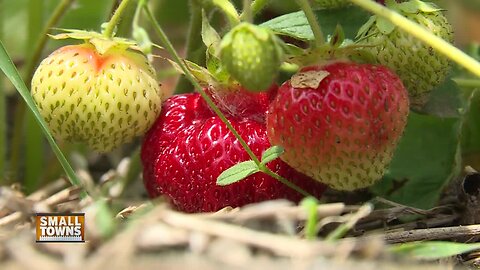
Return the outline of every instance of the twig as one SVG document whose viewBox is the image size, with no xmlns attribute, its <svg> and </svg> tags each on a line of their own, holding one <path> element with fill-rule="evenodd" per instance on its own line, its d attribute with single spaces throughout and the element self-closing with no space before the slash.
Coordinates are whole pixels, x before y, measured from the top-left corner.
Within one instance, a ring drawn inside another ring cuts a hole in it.
<svg viewBox="0 0 480 270">
<path fill-rule="evenodd" d="M 300 258 L 309 258 L 320 255 L 327 256 L 333 256 L 339 252 L 343 252 L 335 244 L 322 241 L 310 241 L 281 235 L 277 235 L 258 231 L 243 227 L 224 223 L 218 221 L 210 220 L 176 212 L 166 209 L 161 218 L 162 221 L 176 228 L 181 228 L 204 233 L 233 240 L 265 249 L 269 250 L 277 255 Z M 361 242 L 361 240 L 356 239 L 355 241 Z M 352 239 L 347 240 L 352 242 Z"/>
<path fill-rule="evenodd" d="M 446 227 L 440 228 L 424 229 L 412 230 L 400 232 L 390 232 L 385 234 L 385 238 L 386 242 L 390 244 L 429 240 L 460 239 L 458 238 L 473 237 L 478 237 L 480 234 L 480 225 L 467 225 L 469 226 Z"/>
</svg>

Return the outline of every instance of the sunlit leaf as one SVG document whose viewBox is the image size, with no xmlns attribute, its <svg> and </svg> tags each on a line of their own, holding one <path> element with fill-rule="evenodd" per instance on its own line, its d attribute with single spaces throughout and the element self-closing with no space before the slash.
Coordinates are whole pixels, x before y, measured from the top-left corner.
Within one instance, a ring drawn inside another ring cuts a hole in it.
<svg viewBox="0 0 480 270">
<path fill-rule="evenodd" d="M 237 164 L 224 171 L 218 176 L 217 181 L 217 185 L 225 186 L 239 181 L 255 173 L 259 172 L 259 168 L 254 161 L 250 160 L 249 161 L 245 161 Z"/>
</svg>

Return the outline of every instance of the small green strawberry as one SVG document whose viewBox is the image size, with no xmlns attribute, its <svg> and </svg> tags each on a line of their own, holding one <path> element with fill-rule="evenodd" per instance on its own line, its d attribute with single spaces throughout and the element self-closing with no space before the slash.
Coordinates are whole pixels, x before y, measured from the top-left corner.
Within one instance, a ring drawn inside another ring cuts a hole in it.
<svg viewBox="0 0 480 270">
<path fill-rule="evenodd" d="M 57 50 L 41 62 L 33 77 L 31 87 L 32 95 L 42 115 L 48 124 L 54 136 L 59 139 L 83 142 L 96 151 L 105 152 L 130 141 L 135 137 L 143 134 L 153 123 L 161 110 L 162 93 L 156 80 L 155 71 L 142 53 L 110 42 L 105 43 L 97 40 L 98 47 L 89 42 L 81 45 L 66 46 Z"/>
<path fill-rule="evenodd" d="M 280 158 L 296 170 L 338 190 L 352 190 L 370 186 L 382 177 L 390 161 L 405 127 L 409 110 L 408 94 L 401 81 L 391 70 L 384 66 L 349 62 L 334 62 L 323 66 L 310 66 L 304 68 L 281 86 L 267 113 L 267 134 L 272 145 L 280 145 L 286 150 Z"/>
<path fill-rule="evenodd" d="M 428 100 L 430 92 L 437 86 L 444 81 L 450 69 L 449 60 L 445 57 L 409 34 L 398 28 L 384 19 L 373 15 L 368 22 L 360 29 L 358 36 L 360 44 L 368 45 L 365 49 L 376 56 L 376 63 L 388 66 L 398 74 L 409 92 L 411 107 L 419 111 Z M 409 19 L 421 25 L 436 35 L 450 42 L 453 40 L 452 27 L 442 13 L 442 10 L 431 3 L 427 3 L 417 0 L 411 0 L 407 2 L 399 3 L 391 0 L 385 3 L 390 8 L 395 10 Z"/>
<path fill-rule="evenodd" d="M 267 90 L 272 84 L 277 74 L 282 61 L 283 52 L 282 54 L 281 42 L 275 34 L 266 28 L 247 23 L 241 23 L 224 36 L 220 44 L 220 57 L 227 70 L 235 80 L 248 90 L 253 91 L 260 91 Z"/>
</svg>

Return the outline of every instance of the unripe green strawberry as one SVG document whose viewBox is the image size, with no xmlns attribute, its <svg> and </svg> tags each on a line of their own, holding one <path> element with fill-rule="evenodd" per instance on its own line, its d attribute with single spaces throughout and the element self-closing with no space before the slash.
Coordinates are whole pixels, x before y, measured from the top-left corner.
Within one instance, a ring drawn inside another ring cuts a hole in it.
<svg viewBox="0 0 480 270">
<path fill-rule="evenodd" d="M 248 90 L 253 91 L 258 91 L 267 90 L 271 85 L 277 75 L 282 59 L 282 51 L 280 41 L 273 32 L 266 28 L 247 23 L 241 23 L 224 36 L 220 44 L 221 50 L 221 59 L 227 70 L 235 80 Z"/>
<path fill-rule="evenodd" d="M 41 62 L 33 77 L 31 88 L 32 94 L 41 114 L 45 119 L 55 137 L 60 139 L 83 142 L 93 149 L 101 152 L 108 151 L 124 143 L 130 142 L 135 136 L 142 135 L 153 123 L 161 110 L 162 93 L 156 80 L 155 72 L 143 54 L 132 50 L 113 46 L 101 55 L 90 42 L 80 45 L 65 46 L 57 50 Z"/>
<path fill-rule="evenodd" d="M 369 51 L 376 56 L 376 63 L 388 66 L 396 72 L 402 80 L 409 93 L 411 108 L 419 110 L 428 101 L 429 95 L 434 88 L 444 81 L 450 69 L 449 60 L 444 56 L 407 33 L 391 24 L 383 19 L 373 16 L 360 30 L 358 36 L 363 44 L 368 45 L 365 49 Z M 385 1 L 388 7 L 394 9 L 409 19 L 419 24 L 437 36 L 442 38 L 447 41 L 452 42 L 453 40 L 452 28 L 447 19 L 442 13 L 442 10 L 429 3 L 425 3 L 418 0 L 412 0 L 402 3 L 397 3 L 393 1 Z"/>
<path fill-rule="evenodd" d="M 398 76 L 384 66 L 343 62 L 338 62 L 322 66 L 312 66 L 304 68 L 281 86 L 267 113 L 267 134 L 272 145 L 282 146 L 286 151 L 279 157 L 293 168 L 302 173 L 339 190 L 353 190 L 369 186 L 380 179 L 385 172 L 403 132 L 409 111 L 408 94 Z"/>
</svg>

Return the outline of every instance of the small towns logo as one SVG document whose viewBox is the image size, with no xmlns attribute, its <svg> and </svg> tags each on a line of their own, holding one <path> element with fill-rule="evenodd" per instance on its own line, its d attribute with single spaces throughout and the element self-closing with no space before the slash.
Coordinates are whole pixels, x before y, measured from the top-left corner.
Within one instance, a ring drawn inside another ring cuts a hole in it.
<svg viewBox="0 0 480 270">
<path fill-rule="evenodd" d="M 85 217 L 85 213 L 70 213 L 66 214 L 50 213 L 36 213 L 36 242 L 85 242 L 84 233 Z"/>
</svg>

